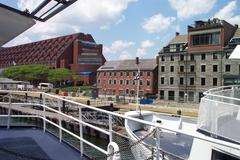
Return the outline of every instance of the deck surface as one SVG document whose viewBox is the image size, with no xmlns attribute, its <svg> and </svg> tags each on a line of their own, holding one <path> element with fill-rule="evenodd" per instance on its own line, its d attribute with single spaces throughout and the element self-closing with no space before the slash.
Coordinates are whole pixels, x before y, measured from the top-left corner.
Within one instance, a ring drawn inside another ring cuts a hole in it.
<svg viewBox="0 0 240 160">
<path fill-rule="evenodd" d="M 59 143 L 59 140 L 54 136 L 48 133 L 43 133 L 43 131 L 39 129 L 31 128 L 16 128 L 10 129 L 0 128 L 0 155 L 1 159 L 8 160 L 22 160 L 22 159 L 26 160 L 30 159 L 43 160 L 87 160 L 87 158 L 83 157 L 81 157 L 80 152 L 79 152 L 71 147 L 64 143 Z"/>
<path fill-rule="evenodd" d="M 193 140 L 191 137 L 180 134 L 177 135 L 173 133 L 167 132 L 162 132 L 160 138 L 160 146 L 162 150 L 170 153 L 176 156 L 181 158 L 186 159 L 189 157 Z M 152 136 L 147 138 L 143 141 L 147 144 L 149 144 L 154 146 L 156 145 L 156 141 L 154 137 L 153 138 Z M 148 134 L 148 132 L 143 130 L 138 131 L 134 132 L 136 136 L 140 137 L 139 138 L 143 137 Z"/>
</svg>

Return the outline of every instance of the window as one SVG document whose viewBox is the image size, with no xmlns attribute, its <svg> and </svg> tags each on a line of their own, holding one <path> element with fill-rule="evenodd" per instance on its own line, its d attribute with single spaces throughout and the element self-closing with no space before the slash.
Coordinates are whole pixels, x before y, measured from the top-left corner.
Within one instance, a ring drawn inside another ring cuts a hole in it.
<svg viewBox="0 0 240 160">
<path fill-rule="evenodd" d="M 114 84 L 117 84 L 117 80 L 114 80 Z"/>
<path fill-rule="evenodd" d="M 103 76 L 106 76 L 106 72 L 102 73 L 105 75 Z"/>
<path fill-rule="evenodd" d="M 174 66 L 170 66 L 170 72 L 174 72 Z"/>
<path fill-rule="evenodd" d="M 213 72 L 218 72 L 218 65 L 213 65 Z"/>
<path fill-rule="evenodd" d="M 123 76 L 123 72 L 120 72 L 120 76 Z"/>
<path fill-rule="evenodd" d="M 165 61 L 165 56 L 161 56 L 161 61 Z"/>
<path fill-rule="evenodd" d="M 184 59 L 184 55 L 180 55 L 180 60 L 183 61 Z"/>
<path fill-rule="evenodd" d="M 129 94 L 129 89 L 126 89 L 126 94 Z"/>
<path fill-rule="evenodd" d="M 126 76 L 129 76 L 129 72 L 126 72 Z"/>
<path fill-rule="evenodd" d="M 147 72 L 147 76 L 151 76 L 151 72 Z"/>
<path fill-rule="evenodd" d="M 109 72 L 109 76 L 112 76 L 112 72 Z"/>
<path fill-rule="evenodd" d="M 136 81 L 134 79 L 132 82 L 133 85 L 136 85 Z"/>
<path fill-rule="evenodd" d="M 230 72 L 231 68 L 231 65 L 225 65 L 225 72 Z"/>
<path fill-rule="evenodd" d="M 180 77 L 180 85 L 183 85 L 184 83 L 184 78 L 182 77 Z"/>
<path fill-rule="evenodd" d="M 201 54 L 201 60 L 205 60 L 206 58 L 206 54 Z"/>
<path fill-rule="evenodd" d="M 201 78 L 201 85 L 204 86 L 205 84 L 205 78 Z"/>
<path fill-rule="evenodd" d="M 102 81 L 98 80 L 98 84 L 102 83 L 100 82 Z"/>
<path fill-rule="evenodd" d="M 220 33 L 218 32 L 216 33 L 211 33 L 205 34 L 195 35 L 191 36 L 191 43 L 193 46 L 202 45 L 215 45 L 220 44 Z"/>
<path fill-rule="evenodd" d="M 179 91 L 179 100 L 180 102 L 184 102 L 184 92 L 183 91 Z"/>
<path fill-rule="evenodd" d="M 116 74 L 118 73 L 114 72 L 114 76 L 118 75 Z"/>
<path fill-rule="evenodd" d="M 206 72 L 206 65 L 201 65 L 201 72 Z"/>
<path fill-rule="evenodd" d="M 171 55 L 170 60 L 173 61 L 174 61 L 174 57 L 175 56 Z"/>
<path fill-rule="evenodd" d="M 133 76 L 136 76 L 136 72 L 133 72 Z"/>
<path fill-rule="evenodd" d="M 174 83 L 174 77 L 170 77 L 170 85 L 173 85 Z"/>
<path fill-rule="evenodd" d="M 160 97 L 159 97 L 162 101 L 164 98 L 164 90 L 160 90 Z"/>
<path fill-rule="evenodd" d="M 218 59 L 218 57 L 217 53 L 213 53 L 213 59 Z"/>
<path fill-rule="evenodd" d="M 143 81 L 141 79 L 139 82 L 140 87 L 141 86 L 143 85 Z"/>
<path fill-rule="evenodd" d="M 194 78 L 192 76 L 190 79 L 190 85 L 194 85 Z"/>
<path fill-rule="evenodd" d="M 173 91 L 168 91 L 168 100 L 174 100 L 175 98 L 175 92 Z"/>
<path fill-rule="evenodd" d="M 141 76 L 143 76 L 143 72 L 141 70 L 140 75 Z"/>
<path fill-rule="evenodd" d="M 150 80 L 147 80 L 147 86 L 150 86 Z"/>
<path fill-rule="evenodd" d="M 188 92 L 188 101 L 192 102 L 193 100 L 194 102 L 194 92 Z"/>
<path fill-rule="evenodd" d="M 161 66 L 161 72 L 165 72 L 165 66 Z"/>
<path fill-rule="evenodd" d="M 111 80 L 109 80 L 109 84 L 111 84 Z"/>
<path fill-rule="evenodd" d="M 180 66 L 180 72 L 184 72 L 184 66 Z"/>
<path fill-rule="evenodd" d="M 171 45 L 169 46 L 170 48 L 170 52 L 176 52 L 176 45 Z"/>
<path fill-rule="evenodd" d="M 190 67 L 190 72 L 194 72 L 195 71 L 195 67 L 196 66 L 192 65 Z"/>
<path fill-rule="evenodd" d="M 164 77 L 161 77 L 160 82 L 162 84 L 164 84 Z"/>
<path fill-rule="evenodd" d="M 129 80 L 126 80 L 126 85 L 129 85 Z"/>
<path fill-rule="evenodd" d="M 219 80 L 217 78 L 213 78 L 213 86 L 217 86 L 217 81 Z"/>
<path fill-rule="evenodd" d="M 194 60 L 195 59 L 193 54 L 190 55 L 190 60 Z"/>
<path fill-rule="evenodd" d="M 211 160 L 239 160 L 239 158 L 234 157 L 231 155 L 229 155 L 220 151 L 212 150 L 212 155 Z"/>
<path fill-rule="evenodd" d="M 124 81 L 122 80 L 120 80 L 120 85 L 123 85 Z"/>
</svg>

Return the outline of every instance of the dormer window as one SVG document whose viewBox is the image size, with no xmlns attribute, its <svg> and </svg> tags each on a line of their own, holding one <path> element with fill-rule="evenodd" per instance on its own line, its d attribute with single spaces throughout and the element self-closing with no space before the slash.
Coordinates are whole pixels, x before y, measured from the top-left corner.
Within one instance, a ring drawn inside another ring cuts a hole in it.
<svg viewBox="0 0 240 160">
<path fill-rule="evenodd" d="M 205 34 L 193 35 L 191 37 L 191 43 L 193 46 L 204 45 L 216 45 L 220 44 L 220 32 L 216 32 L 218 33 L 209 33 Z"/>
</svg>

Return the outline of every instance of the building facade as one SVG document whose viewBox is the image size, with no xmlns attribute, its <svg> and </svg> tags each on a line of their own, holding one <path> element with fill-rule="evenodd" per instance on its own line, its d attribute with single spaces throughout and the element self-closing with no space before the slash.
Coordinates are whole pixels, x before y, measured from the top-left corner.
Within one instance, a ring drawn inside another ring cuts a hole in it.
<svg viewBox="0 0 240 160">
<path fill-rule="evenodd" d="M 4 47 L 0 48 L 0 68 L 6 68 L 15 65 L 39 64 L 43 64 L 47 65 L 51 68 L 67 68 L 73 71 L 78 73 L 79 76 L 76 82 L 77 85 L 88 84 L 92 84 L 96 83 L 96 70 L 106 61 L 102 53 L 102 45 L 95 42 L 93 38 L 90 34 L 76 33 L 78 34 L 69 35 L 61 37 L 50 39 L 40 41 L 11 47 Z"/>
<path fill-rule="evenodd" d="M 100 95 L 106 95 L 134 97 L 136 96 L 137 87 L 138 79 L 138 67 L 135 60 L 122 60 L 120 61 L 109 61 L 107 62 L 97 70 L 97 86 Z M 141 59 L 139 65 L 140 70 L 139 79 L 139 96 L 141 97 L 147 94 L 153 94 L 151 95 L 157 94 L 157 88 L 158 68 L 156 63 L 156 59 Z"/>
<path fill-rule="evenodd" d="M 159 52 L 159 99 L 164 100 L 183 102 L 193 102 L 197 103 L 203 95 L 203 92 L 211 88 L 218 87 L 223 85 L 240 84 L 240 60 L 232 60 L 228 59 L 233 50 L 237 44 L 240 44 L 240 30 L 237 25 L 234 26 L 222 20 L 214 19 L 213 20 L 203 21 L 196 21 L 194 26 L 188 26 L 188 35 L 179 35 L 179 32 L 170 42 L 170 43 Z"/>
</svg>

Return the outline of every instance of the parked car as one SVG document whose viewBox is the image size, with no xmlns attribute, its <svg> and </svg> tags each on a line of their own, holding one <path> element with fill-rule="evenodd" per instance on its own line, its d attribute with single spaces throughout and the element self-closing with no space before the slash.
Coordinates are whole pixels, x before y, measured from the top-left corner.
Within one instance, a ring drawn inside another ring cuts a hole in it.
<svg viewBox="0 0 240 160">
<path fill-rule="evenodd" d="M 53 89 L 53 84 L 49 83 L 39 83 L 38 89 L 45 90 Z"/>
</svg>

